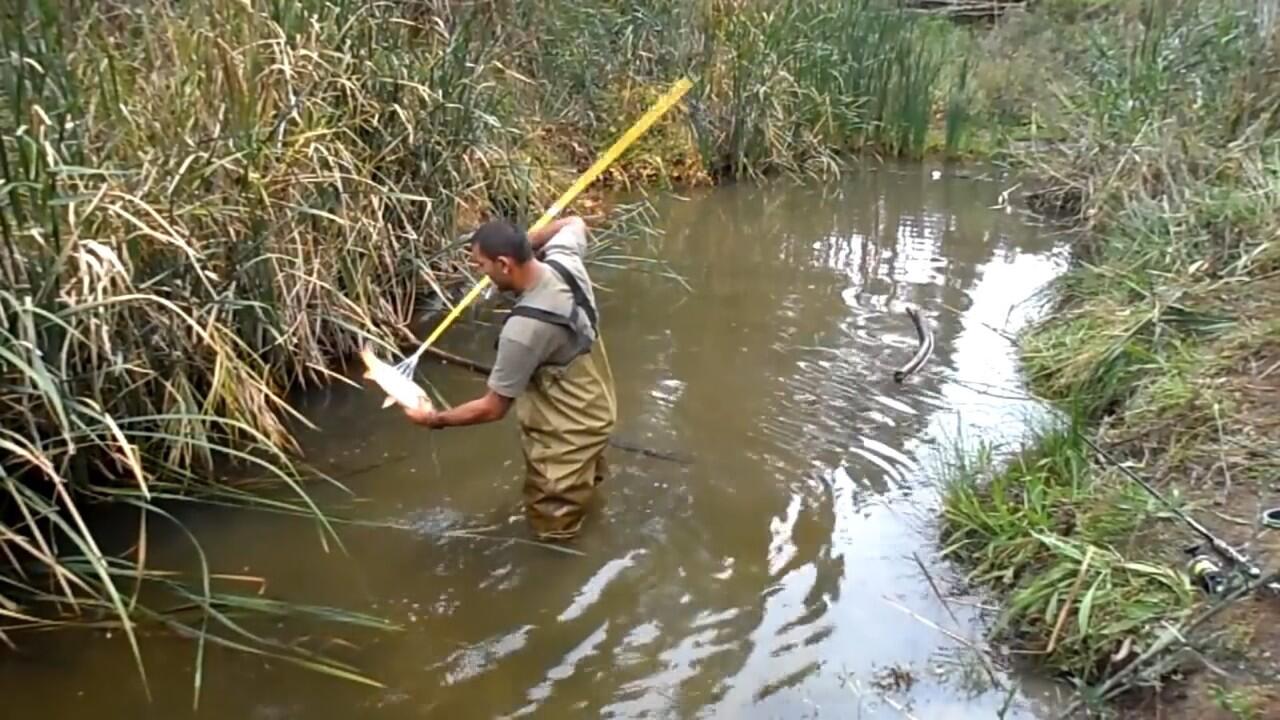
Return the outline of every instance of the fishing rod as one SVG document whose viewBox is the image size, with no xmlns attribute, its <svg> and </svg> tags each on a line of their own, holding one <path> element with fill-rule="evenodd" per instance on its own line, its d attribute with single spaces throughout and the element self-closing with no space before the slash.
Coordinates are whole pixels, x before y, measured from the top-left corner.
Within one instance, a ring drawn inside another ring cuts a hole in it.
<svg viewBox="0 0 1280 720">
<path fill-rule="evenodd" d="M 1146 482 L 1082 434 L 1081 439 L 1110 463 L 1120 470 L 1166 506 L 1179 518 L 1205 539 L 1214 549 L 1240 567 L 1244 568 L 1249 576 L 1256 579 L 1262 576 L 1261 570 L 1244 554 L 1212 533 L 1201 524 L 1173 505 Z"/>
</svg>

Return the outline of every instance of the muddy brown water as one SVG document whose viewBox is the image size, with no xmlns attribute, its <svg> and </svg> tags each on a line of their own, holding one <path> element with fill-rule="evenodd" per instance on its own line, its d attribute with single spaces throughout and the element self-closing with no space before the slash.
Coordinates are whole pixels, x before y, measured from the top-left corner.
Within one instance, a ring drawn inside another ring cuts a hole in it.
<svg viewBox="0 0 1280 720">
<path fill-rule="evenodd" d="M 998 331 L 1013 331 L 1034 312 L 1029 296 L 1061 270 L 1055 234 L 997 206 L 1007 182 L 907 165 L 859 170 L 834 183 L 743 185 L 655 199 L 662 236 L 633 241 L 627 251 L 662 258 L 693 290 L 655 273 L 596 266 L 607 352 L 618 384 L 622 440 L 690 457 L 685 465 L 614 450 L 611 477 L 572 557 L 500 538 L 527 536 L 519 511 L 520 461 L 513 422 L 432 433 L 409 425 L 396 410 L 379 411 L 376 392 L 341 386 L 308 394 L 301 405 L 322 431 L 303 433 L 308 455 L 357 494 L 317 487 L 315 499 L 351 515 L 403 527 L 341 527 L 346 549 L 325 551 L 313 522 L 237 510 L 181 510 L 216 571 L 265 577 L 266 595 L 381 615 L 404 626 L 392 634 L 290 618 L 249 627 L 338 657 L 386 684 L 385 690 L 360 686 L 251 656 L 208 650 L 198 716 L 220 718 L 722 717 L 743 718 L 992 718 L 1008 699 L 959 643 L 892 603 L 977 643 L 991 619 L 939 555 L 937 458 L 958 438 L 1014 442 L 1034 407 L 1025 402 L 1013 349 Z M 3 717 L 191 717 L 194 644 L 158 636 L 142 638 L 154 702 L 147 704 L 123 639 L 74 632 L 21 637 L 21 652 L 0 654 Z M 1006 717 L 1045 717 L 1060 690 L 1025 674 L 1001 671 L 1000 682 L 1017 685 Z M 921 373 L 898 387 L 891 374 L 916 348 L 906 304 L 921 307 L 935 334 L 935 352 Z M 454 404 L 482 391 L 482 378 L 424 359 L 421 369 Z M 155 567 L 191 568 L 190 543 L 153 520 L 150 553 Z M 473 356 L 491 358 L 493 330 L 451 329 L 441 346 Z M 950 600 L 951 618 L 910 556 L 917 553 Z M 480 527 L 486 538 L 444 537 L 448 531 Z M 253 592 L 253 584 L 224 582 L 220 588 Z"/>
</svg>

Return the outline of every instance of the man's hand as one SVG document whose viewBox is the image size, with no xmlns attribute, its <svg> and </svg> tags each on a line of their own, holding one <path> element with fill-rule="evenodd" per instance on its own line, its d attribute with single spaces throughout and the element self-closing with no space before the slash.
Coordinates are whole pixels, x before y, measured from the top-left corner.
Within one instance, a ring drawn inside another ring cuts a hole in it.
<svg viewBox="0 0 1280 720">
<path fill-rule="evenodd" d="M 423 399 L 418 406 L 411 408 L 403 408 L 405 415 L 414 423 L 431 428 L 436 428 L 441 427 L 438 420 L 440 415 L 433 409 L 428 401 Z"/>
<path fill-rule="evenodd" d="M 562 229 L 571 224 L 579 224 L 583 226 L 583 230 L 585 234 L 585 222 L 581 217 L 574 215 L 557 219 L 536 230 L 528 231 L 526 234 L 532 248 L 536 252 L 540 252 L 544 245 Z"/>
<path fill-rule="evenodd" d="M 430 403 L 424 400 L 416 408 L 404 408 L 405 415 L 413 422 L 433 429 L 455 426 L 463 426 L 497 421 L 504 418 L 513 401 L 490 390 L 483 396 L 443 412 L 437 412 L 431 409 Z"/>
</svg>

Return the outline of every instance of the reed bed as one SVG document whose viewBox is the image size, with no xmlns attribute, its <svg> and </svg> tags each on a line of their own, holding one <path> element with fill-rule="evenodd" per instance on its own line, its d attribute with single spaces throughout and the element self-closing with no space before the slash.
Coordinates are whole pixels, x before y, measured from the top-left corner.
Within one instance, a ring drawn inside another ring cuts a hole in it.
<svg viewBox="0 0 1280 720">
<path fill-rule="evenodd" d="M 519 155 L 500 127 L 461 105 L 493 92 L 475 68 L 488 49 L 464 41 L 468 33 L 398 23 L 387 7 L 355 3 L 97 3 L 23 2 L 10 5 L 2 21 L 7 67 L 3 164 L 4 195 L 0 349 L 4 362 L 0 429 L 4 450 L 0 543 L 6 563 L 0 597 L 0 631 L 71 622 L 118 623 L 143 671 L 134 623 L 159 621 L 126 581 L 157 583 L 145 566 L 145 535 L 127 565 L 100 548 L 84 516 L 96 499 L 130 503 L 157 517 L 168 517 L 152 493 L 199 495 L 225 483 L 227 466 L 249 467 L 291 489 L 334 542 L 333 527 L 306 492 L 286 422 L 299 419 L 281 397 L 286 388 L 326 379 L 329 366 L 365 338 L 386 343 L 404 326 L 423 287 L 443 290 L 450 265 L 434 255 L 464 203 L 487 186 L 495 164 Z M 318 662 L 231 625 L 225 605 L 241 610 L 265 607 L 252 598 L 215 594 L 207 569 L 194 582 L 205 618 L 196 625 L 166 612 L 162 627 L 225 647 L 268 652 L 351 678 L 357 677 L 333 662 Z M 330 618 L 353 621 L 358 615 L 334 611 Z"/>
</svg>

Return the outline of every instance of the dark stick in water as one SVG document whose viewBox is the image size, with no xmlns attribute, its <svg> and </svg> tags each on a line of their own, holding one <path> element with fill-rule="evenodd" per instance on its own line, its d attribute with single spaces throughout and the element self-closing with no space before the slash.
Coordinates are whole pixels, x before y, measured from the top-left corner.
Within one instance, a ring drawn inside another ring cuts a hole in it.
<svg viewBox="0 0 1280 720">
<path fill-rule="evenodd" d="M 685 465 L 690 465 L 694 461 L 688 456 L 683 454 L 672 452 L 653 449 L 630 443 L 626 441 L 611 437 L 609 441 L 609 446 L 624 450 L 640 454 L 645 456 Z"/>
<path fill-rule="evenodd" d="M 471 370 L 477 374 L 488 375 L 492 372 L 492 366 L 483 364 L 483 363 L 463 357 L 429 346 L 426 348 L 425 353 L 433 356 L 446 363 L 456 365 Z"/>
<path fill-rule="evenodd" d="M 893 377 L 895 382 L 900 384 L 910 375 L 919 370 L 931 355 L 934 347 L 934 342 L 932 333 L 922 319 L 918 311 L 908 306 L 906 311 L 912 321 L 917 333 L 919 346 L 915 354 L 909 362 L 901 368 L 894 371 Z"/>
<path fill-rule="evenodd" d="M 684 455 L 645 447 L 614 438 L 610 438 L 609 442 L 610 446 L 623 450 L 640 454 L 649 457 L 687 465 L 692 464 L 692 459 Z M 452 364 L 482 375 L 489 375 L 493 367 L 480 362 L 428 346 L 425 353 L 433 356 L 448 364 Z"/>
</svg>

